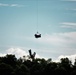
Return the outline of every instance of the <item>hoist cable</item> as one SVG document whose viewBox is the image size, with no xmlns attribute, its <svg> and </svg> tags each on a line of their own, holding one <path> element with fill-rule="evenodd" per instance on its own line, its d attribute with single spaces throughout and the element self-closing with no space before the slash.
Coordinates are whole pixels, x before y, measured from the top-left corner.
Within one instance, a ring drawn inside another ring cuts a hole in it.
<svg viewBox="0 0 76 75">
<path fill-rule="evenodd" d="M 38 31 L 38 0 L 36 2 L 37 7 L 36 5 L 37 9 L 37 33 Z"/>
</svg>

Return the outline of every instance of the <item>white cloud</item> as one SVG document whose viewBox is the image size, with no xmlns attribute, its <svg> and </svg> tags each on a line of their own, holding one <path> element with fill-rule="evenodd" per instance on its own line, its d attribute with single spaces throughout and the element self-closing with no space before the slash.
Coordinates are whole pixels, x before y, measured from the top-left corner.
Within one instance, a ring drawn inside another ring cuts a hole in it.
<svg viewBox="0 0 76 75">
<path fill-rule="evenodd" d="M 63 26 L 60 26 L 64 28 L 69 28 L 76 29 L 76 23 L 68 22 L 59 23 Z"/>
<path fill-rule="evenodd" d="M 36 51 L 39 55 L 47 58 L 52 57 L 52 58 L 56 58 L 62 54 L 63 55 L 70 55 L 76 53 L 76 32 L 66 32 L 62 33 L 55 33 L 42 35 L 42 37 L 38 39 L 37 39 L 33 37 L 26 37 L 28 38 L 25 37 L 21 38 L 23 37 L 20 38 L 19 36 L 20 39 L 30 41 L 28 42 L 32 42 L 33 45 L 31 49 L 34 51 Z"/>
<path fill-rule="evenodd" d="M 76 26 L 76 23 L 67 22 L 64 22 L 60 24 L 67 25 L 71 25 L 69 26 L 73 25 L 71 26 Z"/>
<path fill-rule="evenodd" d="M 20 37 L 22 38 L 19 37 L 20 39 L 25 40 L 32 42 L 32 44 L 35 46 L 31 48 L 32 50 L 38 53 L 37 55 L 36 53 L 36 57 L 41 58 L 42 58 L 42 56 L 46 58 L 52 57 L 53 58 L 57 59 L 57 60 L 61 58 L 63 55 L 63 57 L 67 56 L 68 57 L 74 62 L 74 61 L 76 54 L 73 53 L 76 53 L 76 32 L 65 32 L 63 33 L 56 33 L 41 35 L 43 36 L 39 39 L 33 38 L 35 37 L 31 38 L 33 37 L 24 38 Z M 18 58 L 25 55 L 26 55 L 27 57 L 28 53 L 26 50 L 30 49 L 29 48 L 25 49 L 26 48 L 16 47 L 17 48 L 12 47 L 10 48 L 7 50 L 6 50 L 4 54 L 0 53 L 1 56 L 7 54 L 5 53 L 15 54 L 17 58 L 18 56 Z M 39 46 L 36 46 L 37 45 Z"/>
<path fill-rule="evenodd" d="M 39 39 L 32 38 L 28 38 L 28 40 L 32 40 L 33 42 L 37 42 L 37 43 L 49 45 L 60 46 L 65 46 L 63 45 L 67 46 L 70 45 L 68 46 L 75 44 L 76 44 L 76 32 L 66 32 L 64 33 L 57 33 L 49 34 L 41 35 L 43 36 Z"/>
<path fill-rule="evenodd" d="M 14 4 L 9 5 L 12 7 L 24 7 L 24 5 Z"/>
<path fill-rule="evenodd" d="M 29 54 L 29 52 L 27 52 L 24 50 L 20 48 L 10 48 L 7 50 L 5 50 L 5 53 L 0 53 L 0 57 L 5 56 L 7 54 L 13 54 L 18 58 L 25 56 L 27 57 Z M 37 54 L 36 54 L 36 58 L 42 58 Z"/>
<path fill-rule="evenodd" d="M 6 4 L 0 3 L 0 6 L 9 6 L 9 4 Z"/>
<path fill-rule="evenodd" d="M 25 52 L 27 51 L 25 51 L 19 48 L 11 48 L 7 50 L 7 53 L 10 54 L 15 54 L 17 58 L 22 57 L 25 55 L 26 56 L 29 54 Z"/>
<path fill-rule="evenodd" d="M 8 4 L 0 3 L 0 6 L 4 6 L 7 7 L 5 6 L 14 7 L 24 7 L 24 5 L 16 4 Z"/>
<path fill-rule="evenodd" d="M 27 56 L 29 54 L 25 52 L 27 51 L 22 50 L 24 49 L 16 48 L 9 48 L 7 51 L 6 49 L 4 53 L 0 53 L 0 56 L 5 56 L 7 54 L 12 54 L 16 55 L 17 58 L 23 57 L 24 55 Z"/>
<path fill-rule="evenodd" d="M 15 54 L 17 58 L 23 57 L 24 55 L 27 56 L 28 54 L 25 50 L 18 48 L 11 48 L 7 50 L 6 49 L 5 53 L 0 53 L 0 57 L 5 56 L 7 54 Z M 72 61 L 72 63 L 74 63 L 76 56 L 76 54 L 71 54 L 73 55 L 61 55 L 57 57 L 59 58 L 54 58 L 56 59 L 52 61 L 56 62 L 60 62 L 61 57 L 62 58 L 67 58 L 65 57 L 70 58 L 68 59 Z M 42 58 L 49 59 L 45 57 L 43 57 L 39 56 L 41 55 L 36 54 L 36 58 Z"/>
<path fill-rule="evenodd" d="M 68 59 L 72 61 L 72 64 L 74 64 L 76 56 L 76 54 L 72 54 L 74 55 L 61 55 L 55 60 L 53 61 L 58 62 L 60 62 L 61 57 L 62 58 L 67 58 L 65 57 L 70 58 Z"/>
<path fill-rule="evenodd" d="M 2 57 L 6 55 L 5 53 L 0 53 L 0 57 Z"/>
</svg>

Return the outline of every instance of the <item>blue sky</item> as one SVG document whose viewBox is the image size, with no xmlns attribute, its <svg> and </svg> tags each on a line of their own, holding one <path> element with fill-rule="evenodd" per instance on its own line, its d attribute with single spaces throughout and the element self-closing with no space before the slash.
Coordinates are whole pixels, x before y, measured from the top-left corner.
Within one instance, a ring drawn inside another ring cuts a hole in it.
<svg viewBox="0 0 76 75">
<path fill-rule="evenodd" d="M 76 56 L 76 0 L 0 0 L 0 54 L 1 56 L 6 54 L 8 53 L 12 53 L 18 55 L 16 56 L 22 55 L 26 55 L 28 54 L 28 50 L 30 49 L 34 52 L 35 51 L 39 57 L 52 58 L 53 60 L 57 60 L 62 57 L 66 57 L 66 56 L 70 58 L 71 60 L 75 58 Z M 36 39 L 34 36 L 34 35 L 37 31 L 38 30 L 42 35 L 43 36 L 39 39 Z"/>
</svg>

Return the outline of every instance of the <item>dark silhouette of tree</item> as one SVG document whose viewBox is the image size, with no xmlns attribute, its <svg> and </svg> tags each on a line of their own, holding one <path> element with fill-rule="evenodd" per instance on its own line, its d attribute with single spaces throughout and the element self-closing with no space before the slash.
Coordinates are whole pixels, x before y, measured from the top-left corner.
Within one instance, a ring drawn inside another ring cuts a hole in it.
<svg viewBox="0 0 76 75">
<path fill-rule="evenodd" d="M 1 62 L 8 64 L 14 67 L 15 67 L 15 66 L 17 62 L 17 57 L 16 59 L 15 55 L 10 54 L 9 56 L 8 54 L 4 57 L 0 58 L 1 60 L 2 58 Z"/>
<path fill-rule="evenodd" d="M 72 75 L 76 75 L 76 69 L 72 71 L 71 74 Z"/>
<path fill-rule="evenodd" d="M 76 57 L 75 59 L 74 66 L 76 66 Z"/>
<path fill-rule="evenodd" d="M 61 60 L 60 67 L 61 67 L 65 68 L 68 74 L 70 74 L 70 73 L 72 69 L 72 62 L 67 58 L 61 58 Z"/>
<path fill-rule="evenodd" d="M 49 65 L 48 63 L 44 69 L 44 75 L 54 75 L 54 71 L 56 67 L 57 69 L 57 63 L 53 62 L 50 62 Z"/>
<path fill-rule="evenodd" d="M 29 71 L 28 67 L 22 64 L 21 65 L 16 67 L 15 74 L 16 75 L 30 75 L 30 71 Z"/>
<path fill-rule="evenodd" d="M 31 50 L 30 48 L 29 53 L 30 57 L 33 61 L 35 58 L 36 53 L 34 51 L 33 55 Z"/>
<path fill-rule="evenodd" d="M 48 64 L 52 62 L 52 59 L 50 57 L 48 60 L 47 58 L 47 62 Z"/>
<path fill-rule="evenodd" d="M 71 75 L 76 75 L 76 57 L 75 60 L 74 64 L 72 68 Z"/>
<path fill-rule="evenodd" d="M 4 63 L 1 63 L 0 66 L 0 75 L 11 75 L 13 71 L 13 68 L 11 66 Z"/>
<path fill-rule="evenodd" d="M 43 71 L 47 63 L 45 59 L 34 59 L 36 60 L 32 61 L 32 65 L 30 70 L 31 74 L 32 75 L 42 75 L 43 73 Z"/>
<path fill-rule="evenodd" d="M 57 67 L 54 71 L 54 75 L 67 75 L 67 73 L 66 69 L 62 67 L 60 68 Z"/>
<path fill-rule="evenodd" d="M 35 58 L 35 53 L 32 54 L 31 50 L 29 50 L 29 52 L 30 58 L 26 59 L 24 55 L 23 57 L 25 58 L 20 58 L 18 59 L 14 56 L 16 55 L 8 54 L 10 55 L 7 54 L 6 56 L 2 57 L 0 57 L 0 75 L 76 75 L 76 59 L 73 65 L 72 62 L 67 58 L 62 58 L 61 57 L 60 62 L 53 62 L 51 58 L 47 59 L 47 60 L 43 58 Z M 32 61 L 30 59 L 31 57 Z"/>
</svg>

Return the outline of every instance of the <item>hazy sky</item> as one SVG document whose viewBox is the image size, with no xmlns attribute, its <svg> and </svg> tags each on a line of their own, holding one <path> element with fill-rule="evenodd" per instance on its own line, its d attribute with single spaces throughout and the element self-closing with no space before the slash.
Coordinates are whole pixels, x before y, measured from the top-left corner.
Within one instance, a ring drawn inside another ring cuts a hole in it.
<svg viewBox="0 0 76 75">
<path fill-rule="evenodd" d="M 0 0 L 0 54 L 1 56 L 7 54 L 7 53 L 11 53 L 15 54 L 19 57 L 21 55 L 27 55 L 29 49 L 30 49 L 34 52 L 35 51 L 39 57 L 52 58 L 54 60 L 59 59 L 59 58 L 67 56 L 68 57 L 72 60 L 73 59 L 76 57 L 76 0 Z M 38 30 L 42 35 L 43 36 L 39 39 L 36 39 L 34 36 L 34 35 L 37 31 Z"/>
</svg>

